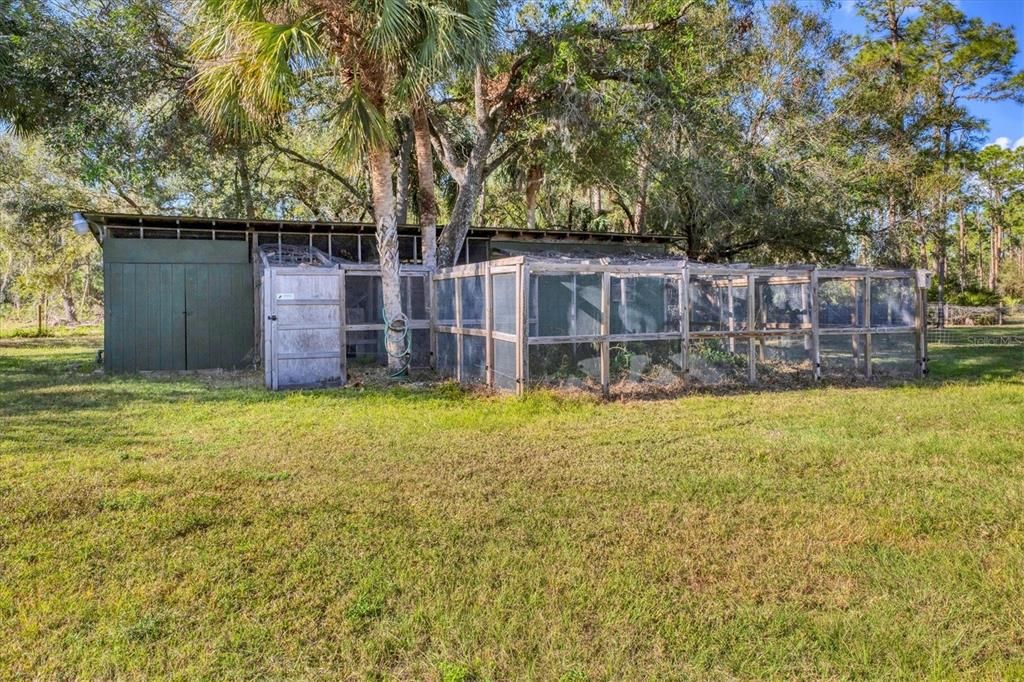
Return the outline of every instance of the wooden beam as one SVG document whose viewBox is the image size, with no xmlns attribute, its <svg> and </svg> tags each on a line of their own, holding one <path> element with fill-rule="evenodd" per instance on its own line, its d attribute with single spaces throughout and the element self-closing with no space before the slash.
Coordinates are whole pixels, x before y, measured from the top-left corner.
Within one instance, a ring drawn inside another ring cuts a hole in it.
<svg viewBox="0 0 1024 682">
<path fill-rule="evenodd" d="M 872 280 L 871 276 L 865 276 L 864 283 L 863 320 L 864 326 L 868 330 L 865 335 L 864 351 L 865 371 L 865 378 L 869 380 L 872 378 L 872 345 L 871 322 L 871 289 Z"/>
<path fill-rule="evenodd" d="M 611 275 L 605 271 L 602 275 L 601 304 L 601 318 L 599 330 L 601 338 L 600 343 L 600 380 L 602 392 L 606 397 L 609 393 L 610 381 L 610 343 L 607 337 L 610 333 L 611 311 Z"/>
<path fill-rule="evenodd" d="M 749 276 L 747 283 L 747 328 L 749 332 L 753 332 L 756 327 L 756 306 L 755 302 L 756 288 L 756 276 Z M 757 379 L 755 343 L 755 338 L 747 338 L 748 350 L 748 379 L 751 384 L 756 383 Z"/>
<path fill-rule="evenodd" d="M 520 397 L 524 394 L 529 378 L 528 374 L 527 321 L 528 312 L 527 301 L 529 286 L 529 266 L 525 262 L 518 264 L 516 276 L 516 392 Z"/>
<path fill-rule="evenodd" d="M 811 321 L 811 360 L 813 377 L 815 381 L 821 380 L 820 332 L 819 311 L 819 271 L 816 269 L 811 271 L 811 276 L 809 291 L 810 313 Z"/>
<path fill-rule="evenodd" d="M 346 275 L 344 270 L 340 269 L 337 272 L 338 301 L 339 313 L 339 368 L 342 385 L 347 384 L 347 334 L 346 323 L 347 319 L 346 302 Z"/>
<path fill-rule="evenodd" d="M 494 361 L 493 312 L 493 293 L 492 275 L 488 266 L 484 274 L 484 330 L 486 335 L 485 342 L 485 379 L 487 386 L 493 388 L 494 384 Z"/>
</svg>

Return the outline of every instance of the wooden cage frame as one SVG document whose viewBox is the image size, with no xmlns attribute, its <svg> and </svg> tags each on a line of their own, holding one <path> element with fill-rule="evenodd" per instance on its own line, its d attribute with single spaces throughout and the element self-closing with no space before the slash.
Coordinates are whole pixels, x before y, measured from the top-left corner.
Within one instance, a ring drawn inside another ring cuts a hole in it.
<svg viewBox="0 0 1024 682">
<path fill-rule="evenodd" d="M 923 270 L 848 268 L 820 268 L 810 265 L 767 267 L 713 265 L 681 260 L 658 260 L 624 263 L 605 260 L 568 259 L 558 260 L 521 256 L 442 269 L 433 275 L 431 310 L 432 350 L 436 365 L 437 335 L 442 332 L 456 336 L 455 380 L 468 382 L 463 369 L 463 340 L 467 335 L 485 338 L 485 384 L 494 388 L 494 340 L 516 343 L 515 392 L 521 396 L 529 386 L 529 347 L 543 344 L 592 343 L 600 346 L 600 387 L 607 395 L 610 383 L 610 351 L 612 343 L 667 340 L 681 340 L 682 373 L 690 371 L 689 347 L 692 339 L 725 339 L 732 345 L 741 338 L 747 341 L 748 382 L 757 383 L 757 361 L 754 341 L 774 337 L 805 338 L 815 381 L 822 379 L 821 337 L 843 335 L 863 339 L 862 357 L 865 379 L 872 377 L 872 340 L 874 336 L 892 334 L 914 334 L 914 375 L 919 378 L 927 374 L 926 316 L 928 273 Z M 530 336 L 530 278 L 535 275 L 556 275 L 561 274 L 601 275 L 601 318 L 598 333 L 562 336 Z M 611 328 L 611 278 L 662 277 L 678 283 L 679 328 L 660 332 L 614 334 Z M 757 320 L 757 284 L 805 284 L 806 315 L 799 326 L 770 326 Z M 912 325 L 883 326 L 871 324 L 871 282 L 896 279 L 911 280 L 914 292 L 914 316 Z M 819 323 L 820 309 L 819 293 L 821 280 L 846 280 L 863 284 L 861 324 L 822 327 Z M 714 285 L 728 287 L 730 306 L 727 330 L 691 330 L 690 283 L 697 278 L 710 278 Z M 493 277 L 502 274 L 515 274 L 515 334 L 494 330 Z M 480 327 L 462 325 L 462 288 L 458 280 L 483 277 L 484 319 Z M 439 281 L 456 280 L 453 290 L 455 317 L 454 324 L 442 324 L 437 318 Z M 746 319 L 736 320 L 732 304 L 734 290 L 743 286 L 747 302 Z"/>
</svg>

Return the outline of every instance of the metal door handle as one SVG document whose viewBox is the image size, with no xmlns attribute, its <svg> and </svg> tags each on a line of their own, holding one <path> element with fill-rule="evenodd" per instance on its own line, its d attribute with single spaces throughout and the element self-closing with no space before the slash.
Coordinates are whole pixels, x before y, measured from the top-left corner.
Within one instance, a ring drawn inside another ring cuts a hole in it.
<svg viewBox="0 0 1024 682">
<path fill-rule="evenodd" d="M 277 321 L 277 319 L 278 319 L 276 315 L 271 315 L 266 319 L 273 321 Z"/>
</svg>

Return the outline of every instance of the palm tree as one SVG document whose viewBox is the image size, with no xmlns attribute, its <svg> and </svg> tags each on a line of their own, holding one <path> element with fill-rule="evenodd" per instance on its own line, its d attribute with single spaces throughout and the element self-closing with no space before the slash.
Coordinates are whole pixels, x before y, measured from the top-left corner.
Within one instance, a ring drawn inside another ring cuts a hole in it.
<svg viewBox="0 0 1024 682">
<path fill-rule="evenodd" d="M 393 158 L 395 142 L 391 120 L 425 98 L 426 89 L 438 75 L 473 62 L 486 46 L 493 17 L 493 0 L 197 0 L 197 36 L 191 48 L 197 69 L 192 85 L 200 114 L 219 131 L 235 139 L 257 139 L 280 122 L 310 79 L 328 78 L 337 87 L 338 99 L 332 115 L 338 151 L 348 159 L 365 161 L 369 176 L 381 269 L 384 313 L 389 322 L 401 318 L 399 264 Z M 400 336 L 389 332 L 387 340 L 391 369 L 400 369 Z M 423 211 L 431 223 L 437 212 Z"/>
</svg>

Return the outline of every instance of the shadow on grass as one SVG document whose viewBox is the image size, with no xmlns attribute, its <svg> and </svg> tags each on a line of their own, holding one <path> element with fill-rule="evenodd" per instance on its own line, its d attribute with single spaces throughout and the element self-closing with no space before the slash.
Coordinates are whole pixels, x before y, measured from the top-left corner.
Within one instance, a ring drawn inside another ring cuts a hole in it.
<svg viewBox="0 0 1024 682">
<path fill-rule="evenodd" d="M 137 407 L 169 405 L 186 400 L 208 403 L 234 402 L 275 404 L 301 395 L 315 395 L 319 402 L 342 403 L 370 400 L 456 404 L 491 397 L 484 391 L 463 389 L 452 383 L 417 382 L 409 385 L 353 385 L 340 389 L 311 389 L 277 392 L 265 391 L 259 375 L 251 372 L 158 373 L 152 374 L 106 375 L 96 367 L 94 356 L 82 338 L 9 340 L 0 341 L 0 415 L 12 417 L 53 411 L 54 428 L 66 423 L 67 416 L 61 412 L 73 411 L 80 420 L 89 414 L 90 425 L 100 429 L 109 423 L 109 413 L 130 405 Z M 912 385 L 924 388 L 946 383 L 1004 382 L 1024 383 L 1024 346 L 931 346 L 930 376 L 924 380 L 893 378 L 868 381 L 861 379 L 827 379 L 819 383 L 799 380 L 757 385 L 690 386 L 680 390 L 654 390 L 611 396 L 613 401 L 669 400 L 685 396 L 715 396 L 812 390 L 821 387 L 856 389 Z M 540 399 L 600 401 L 593 391 L 539 391 L 532 392 Z M 28 351 L 21 354 L 3 354 L 6 347 Z M 48 418 L 41 416 L 44 429 Z"/>
<path fill-rule="evenodd" d="M 998 380 L 1016 382 L 1024 382 L 1024 346 L 996 345 L 972 345 L 968 346 L 932 345 L 929 349 L 929 379 L 939 381 L 989 381 Z"/>
<path fill-rule="evenodd" d="M 230 372 L 213 371 L 148 373 L 107 375 L 97 366 L 91 353 L 74 343 L 53 343 L 60 340 L 48 339 L 49 343 L 37 344 L 35 340 L 6 341 L 0 349 L 0 417 L 12 418 L 32 414 L 38 427 L 45 430 L 51 421 L 56 428 L 66 423 L 70 412 L 78 419 L 88 418 L 91 426 L 101 429 L 110 422 L 110 414 L 128 406 L 138 408 L 165 406 L 187 400 L 204 403 L 274 404 L 314 394 L 319 402 L 342 403 L 372 399 L 445 403 L 457 403 L 471 400 L 475 394 L 454 384 L 418 382 L 410 385 L 354 386 L 338 389 L 308 389 L 277 392 L 267 391 L 262 385 L 262 375 L 252 371 Z M 17 347 L 31 352 L 17 355 L 3 354 L 3 348 Z"/>
</svg>

